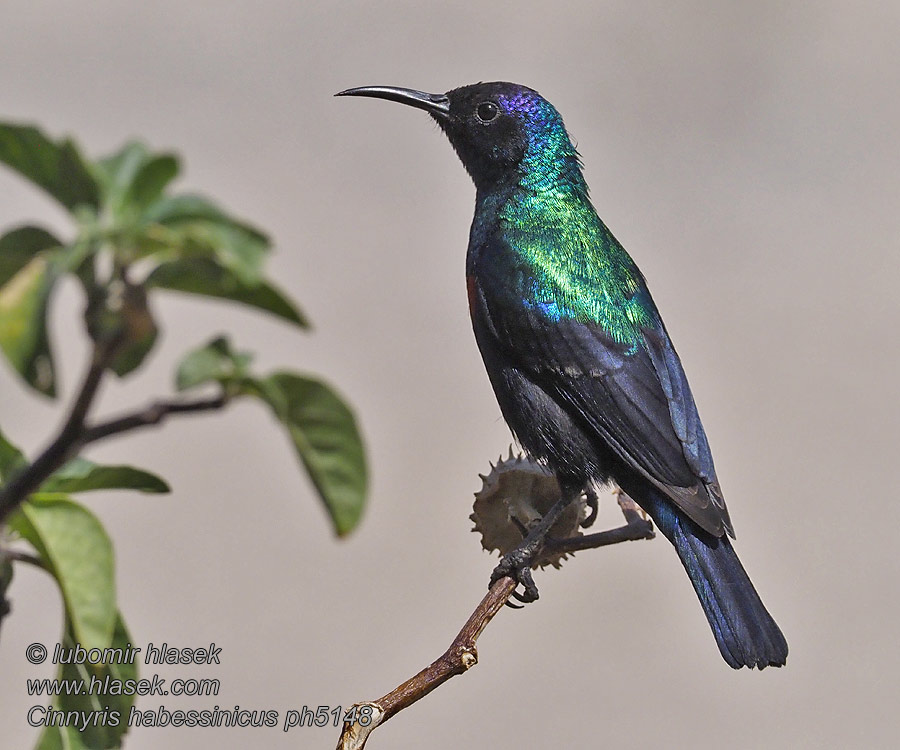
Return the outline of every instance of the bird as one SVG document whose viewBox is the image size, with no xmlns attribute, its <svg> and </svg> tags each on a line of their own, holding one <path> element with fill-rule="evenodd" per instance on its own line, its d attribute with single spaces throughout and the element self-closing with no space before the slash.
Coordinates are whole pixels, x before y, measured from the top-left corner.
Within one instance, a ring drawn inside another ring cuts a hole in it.
<svg viewBox="0 0 900 750">
<path fill-rule="evenodd" d="M 762 602 L 733 547 L 734 532 L 708 442 L 685 372 L 641 271 L 595 210 L 584 178 L 582 161 L 556 108 L 534 89 L 508 82 L 482 82 L 436 94 L 393 86 L 364 86 L 341 91 L 336 96 L 376 97 L 427 111 L 450 141 L 475 186 L 476 204 L 465 261 L 468 300 L 474 335 L 503 417 L 523 451 L 555 472 L 565 497 L 525 538 L 522 545 L 502 558 L 491 580 L 510 574 L 524 589 L 519 601 L 532 601 L 539 596 L 529 571 L 549 526 L 565 505 L 588 488 L 614 482 L 645 511 L 675 549 L 696 592 L 724 660 L 733 668 L 784 666 L 788 651 L 786 639 Z"/>
</svg>

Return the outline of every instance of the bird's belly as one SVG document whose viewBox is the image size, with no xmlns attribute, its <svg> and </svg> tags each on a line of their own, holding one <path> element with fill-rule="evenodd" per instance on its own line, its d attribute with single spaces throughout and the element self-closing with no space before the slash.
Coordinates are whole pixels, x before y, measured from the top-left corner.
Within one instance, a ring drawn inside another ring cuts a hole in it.
<svg viewBox="0 0 900 750">
<path fill-rule="evenodd" d="M 498 348 L 496 333 L 492 327 L 486 304 L 475 277 L 471 275 L 468 279 L 469 300 L 475 337 L 488 375 L 505 421 L 522 447 L 532 458 L 546 463 L 563 483 L 581 489 L 591 481 L 601 483 L 608 481 L 616 459 L 607 447 L 591 439 L 588 432 L 547 392 L 515 366 L 515 354 Z"/>
<path fill-rule="evenodd" d="M 573 418 L 547 393 L 513 367 L 490 367 L 486 358 L 485 363 L 499 404 L 505 420 L 521 445 L 531 457 L 546 462 L 563 483 L 582 488 L 591 481 L 601 483 L 608 481 L 613 460 L 602 447 L 595 444 Z"/>
</svg>

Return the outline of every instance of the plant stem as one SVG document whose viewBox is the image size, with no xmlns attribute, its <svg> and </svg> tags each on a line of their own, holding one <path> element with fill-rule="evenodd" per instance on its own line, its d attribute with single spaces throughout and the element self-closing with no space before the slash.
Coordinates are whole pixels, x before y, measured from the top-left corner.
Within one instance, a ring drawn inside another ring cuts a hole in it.
<svg viewBox="0 0 900 750">
<path fill-rule="evenodd" d="M 559 540 L 553 539 L 546 539 L 543 546 L 542 554 L 551 556 L 611 545 L 626 541 L 632 541 L 655 538 L 653 523 L 639 518 L 620 527 L 588 535 Z"/>
<path fill-rule="evenodd" d="M 57 436 L 32 463 L 13 476 L 0 489 L 0 525 L 4 524 L 25 498 L 38 487 L 41 483 L 70 458 L 77 445 L 84 428 L 85 419 L 101 385 L 104 375 L 120 343 L 121 338 L 115 338 L 107 342 L 94 344 L 90 365 L 66 420 Z"/>
<path fill-rule="evenodd" d="M 26 552 L 18 550 L 3 550 L 0 555 L 11 561 L 24 563 L 41 569 L 47 572 L 48 566 L 44 561 L 36 555 Z"/>
<path fill-rule="evenodd" d="M 19 505 L 51 475 L 84 446 L 110 436 L 161 423 L 170 415 L 192 413 L 220 409 L 228 403 L 228 396 L 224 393 L 212 398 L 193 401 L 159 401 L 141 410 L 95 425 L 86 425 L 86 418 L 104 376 L 118 347 L 117 341 L 104 345 L 95 345 L 90 366 L 67 419 L 57 436 L 33 462 L 16 474 L 0 488 L 0 527 Z"/>
<path fill-rule="evenodd" d="M 336 750 L 362 750 L 371 732 L 400 711 L 408 707 L 456 675 L 462 674 L 477 664 L 478 658 L 475 643 L 484 628 L 503 607 L 518 584 L 512 577 L 502 577 L 493 584 L 446 651 L 427 667 L 378 700 L 354 705 L 356 723 L 345 723 Z"/>
<path fill-rule="evenodd" d="M 466 671 L 477 663 L 478 659 L 475 642 L 485 627 L 509 599 L 518 584 L 510 577 L 502 577 L 495 582 L 446 651 L 430 665 L 378 700 L 353 704 L 355 721 L 345 723 L 336 750 L 363 750 L 371 732 L 400 711 L 408 707 L 453 677 Z M 622 527 L 568 540 L 545 540 L 545 551 L 552 554 L 608 545 L 630 540 L 654 538 L 653 525 L 633 511 L 633 501 L 620 494 L 619 503 L 628 523 Z"/>
<path fill-rule="evenodd" d="M 215 397 L 207 399 L 192 401 L 158 401 L 143 409 L 120 417 L 85 428 L 78 442 L 80 446 L 95 442 L 114 435 L 145 427 L 157 425 L 162 422 L 170 415 L 192 413 L 222 409 L 229 401 L 227 394 L 223 393 Z"/>
</svg>

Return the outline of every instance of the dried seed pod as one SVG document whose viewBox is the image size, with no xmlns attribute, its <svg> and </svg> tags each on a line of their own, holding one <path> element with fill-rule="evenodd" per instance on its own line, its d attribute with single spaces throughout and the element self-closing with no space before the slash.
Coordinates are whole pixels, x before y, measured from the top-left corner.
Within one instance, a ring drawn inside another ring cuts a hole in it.
<svg viewBox="0 0 900 750">
<path fill-rule="evenodd" d="M 514 456 L 511 448 L 509 456 L 505 461 L 501 456 L 488 475 L 479 475 L 483 483 L 481 489 L 476 493 L 471 518 L 475 523 L 473 531 L 480 533 L 483 548 L 489 551 L 497 550 L 502 555 L 515 548 L 523 539 L 522 527 L 528 528 L 539 520 L 561 497 L 561 488 L 554 474 L 547 468 L 520 455 Z M 587 506 L 584 498 L 577 498 L 566 510 L 550 530 L 548 537 L 560 539 L 582 536 L 579 523 L 587 516 Z M 541 560 L 540 568 L 549 564 L 558 568 L 567 555 L 562 554 Z"/>
</svg>

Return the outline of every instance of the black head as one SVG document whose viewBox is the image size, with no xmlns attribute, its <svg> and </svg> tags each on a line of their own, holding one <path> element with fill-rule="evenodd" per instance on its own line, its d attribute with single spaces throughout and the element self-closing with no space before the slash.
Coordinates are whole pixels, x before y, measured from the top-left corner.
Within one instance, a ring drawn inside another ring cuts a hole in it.
<svg viewBox="0 0 900 750">
<path fill-rule="evenodd" d="M 350 89 L 340 92 L 337 96 L 367 96 L 400 102 L 429 112 L 447 135 L 467 170 L 478 187 L 488 187 L 511 180 L 519 183 L 524 179 L 542 181 L 573 173 L 581 179 L 577 154 L 568 137 L 562 119 L 556 109 L 533 89 L 508 82 L 476 83 L 455 89 L 443 94 L 430 94 L 409 89 L 375 86 Z"/>
</svg>

